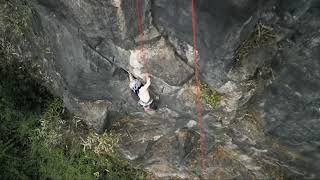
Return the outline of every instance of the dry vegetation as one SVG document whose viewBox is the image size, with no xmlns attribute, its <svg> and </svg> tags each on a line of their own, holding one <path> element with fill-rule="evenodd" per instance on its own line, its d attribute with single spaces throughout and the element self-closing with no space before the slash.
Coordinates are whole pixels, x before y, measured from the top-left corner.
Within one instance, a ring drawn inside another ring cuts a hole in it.
<svg viewBox="0 0 320 180">
<path fill-rule="evenodd" d="M 258 23 L 256 26 L 255 30 L 251 36 L 240 45 L 236 51 L 235 61 L 238 63 L 242 63 L 240 62 L 247 57 L 254 49 L 273 43 L 275 40 L 275 34 L 272 27 L 267 26 L 261 23 Z"/>
</svg>

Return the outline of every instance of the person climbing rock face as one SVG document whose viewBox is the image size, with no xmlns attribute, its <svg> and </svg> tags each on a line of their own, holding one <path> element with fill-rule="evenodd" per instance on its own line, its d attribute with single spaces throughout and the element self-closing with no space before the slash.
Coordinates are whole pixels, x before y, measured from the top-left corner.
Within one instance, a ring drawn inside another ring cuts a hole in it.
<svg viewBox="0 0 320 180">
<path fill-rule="evenodd" d="M 152 108 L 153 100 L 150 95 L 148 89 L 151 83 L 150 77 L 148 75 L 144 76 L 146 77 L 146 84 L 144 85 L 137 79 L 136 79 L 129 73 L 130 84 L 129 86 L 132 91 L 133 97 L 139 101 L 139 104 L 143 106 L 146 112 L 154 109 Z M 137 97 L 139 98 L 136 98 Z"/>
</svg>

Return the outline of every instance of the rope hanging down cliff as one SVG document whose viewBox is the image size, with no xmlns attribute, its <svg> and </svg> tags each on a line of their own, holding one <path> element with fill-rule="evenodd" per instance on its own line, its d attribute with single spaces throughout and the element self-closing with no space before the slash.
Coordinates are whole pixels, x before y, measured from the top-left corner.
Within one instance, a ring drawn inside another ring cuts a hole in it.
<svg viewBox="0 0 320 180">
<path fill-rule="evenodd" d="M 144 35 L 142 26 L 141 9 L 141 1 L 139 0 L 135 0 L 135 12 L 137 17 L 137 21 L 139 36 L 139 42 L 140 56 L 143 62 L 144 72 L 146 76 L 145 78 L 147 79 L 148 77 L 148 68 L 146 62 L 146 60 L 144 52 Z"/>
<path fill-rule="evenodd" d="M 205 174 L 205 168 L 204 155 L 205 151 L 204 142 L 205 140 L 204 133 L 202 125 L 202 121 L 201 102 L 201 93 L 199 77 L 198 75 L 199 73 L 198 63 L 199 57 L 197 46 L 197 40 L 196 23 L 195 4 L 195 0 L 191 0 L 192 2 L 192 25 L 193 39 L 194 55 L 195 69 L 195 73 L 197 89 L 198 116 L 198 126 L 200 133 L 200 163 L 201 175 L 202 179 L 206 179 Z"/>
<path fill-rule="evenodd" d="M 148 69 L 146 61 L 146 59 L 144 51 L 144 35 L 142 26 L 141 9 L 141 4 L 140 0 L 136 0 L 135 3 L 135 10 L 137 18 L 139 37 L 139 43 L 140 47 L 139 58 L 141 58 L 143 63 L 144 71 L 144 77 L 147 83 L 143 86 L 138 87 L 136 81 L 133 81 L 133 78 L 130 73 L 130 87 L 132 90 L 136 89 L 135 91 L 140 100 L 139 99 L 139 104 L 143 106 L 146 113 L 156 109 L 155 103 L 149 93 L 148 87 L 150 86 L 150 78 L 148 73 Z M 137 88 L 132 88 L 136 86 L 137 86 Z"/>
</svg>

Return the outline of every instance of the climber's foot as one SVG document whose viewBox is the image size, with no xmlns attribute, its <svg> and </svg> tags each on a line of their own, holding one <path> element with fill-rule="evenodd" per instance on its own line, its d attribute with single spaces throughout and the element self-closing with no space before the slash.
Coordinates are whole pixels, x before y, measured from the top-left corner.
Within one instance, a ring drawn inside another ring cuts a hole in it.
<svg viewBox="0 0 320 180">
<path fill-rule="evenodd" d="M 151 111 L 153 110 L 149 107 L 144 107 L 144 111 L 147 112 Z"/>
<path fill-rule="evenodd" d="M 154 114 L 155 110 L 154 110 L 149 107 L 144 107 L 144 109 L 145 113 L 150 114 Z"/>
</svg>

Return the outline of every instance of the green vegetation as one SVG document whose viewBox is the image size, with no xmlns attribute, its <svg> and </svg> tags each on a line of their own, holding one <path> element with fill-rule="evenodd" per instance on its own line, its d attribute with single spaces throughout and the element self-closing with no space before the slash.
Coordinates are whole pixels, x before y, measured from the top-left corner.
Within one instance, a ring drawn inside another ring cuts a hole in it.
<svg viewBox="0 0 320 180">
<path fill-rule="evenodd" d="M 250 38 L 244 41 L 236 51 L 236 55 L 235 59 L 237 63 L 239 63 L 244 59 L 255 49 L 269 44 L 275 41 L 275 34 L 272 28 L 262 24 L 263 23 L 258 23 L 256 26 L 254 33 L 250 36 Z"/>
<path fill-rule="evenodd" d="M 101 135 L 99 135 L 87 129 L 85 125 L 79 122 L 78 119 L 71 116 L 63 109 L 63 102 L 59 99 L 54 99 L 49 105 L 46 112 L 40 117 L 40 127 L 35 129 L 35 136 L 31 137 L 32 141 L 31 154 L 32 157 L 37 159 L 39 169 L 38 170 L 41 178 L 66 179 L 83 179 L 106 178 L 142 178 L 147 174 L 129 167 L 119 156 L 116 151 L 116 145 L 119 138 L 112 132 L 106 132 Z"/>
<path fill-rule="evenodd" d="M 70 119 L 71 115 L 63 108 L 63 102 L 59 99 L 54 99 L 50 98 L 51 102 L 44 109 L 44 114 L 39 111 L 36 113 L 29 111 L 20 109 L 16 109 L 10 101 L 6 101 L 2 98 L 0 112 L 1 123 L 0 158 L 1 162 L 0 166 L 1 170 L 0 179 L 14 179 L 18 177 L 22 179 L 36 178 L 43 179 L 49 178 L 52 179 L 83 179 L 106 178 L 143 179 L 147 174 L 142 171 L 136 170 L 132 168 L 122 160 L 117 153 L 115 147 L 118 140 L 117 136 L 110 132 L 106 132 L 102 135 L 98 135 L 88 130 L 83 124 L 78 122 L 76 118 Z M 34 105 L 38 105 L 32 101 L 26 102 Z M 1 97 L 9 97 L 7 93 L 6 95 Z"/>
<path fill-rule="evenodd" d="M 214 107 L 219 104 L 220 99 L 220 95 L 218 93 L 214 88 L 208 86 L 210 85 L 203 83 L 201 83 L 201 96 L 203 100 L 204 100 L 206 104 L 211 105 L 209 106 Z"/>
</svg>

